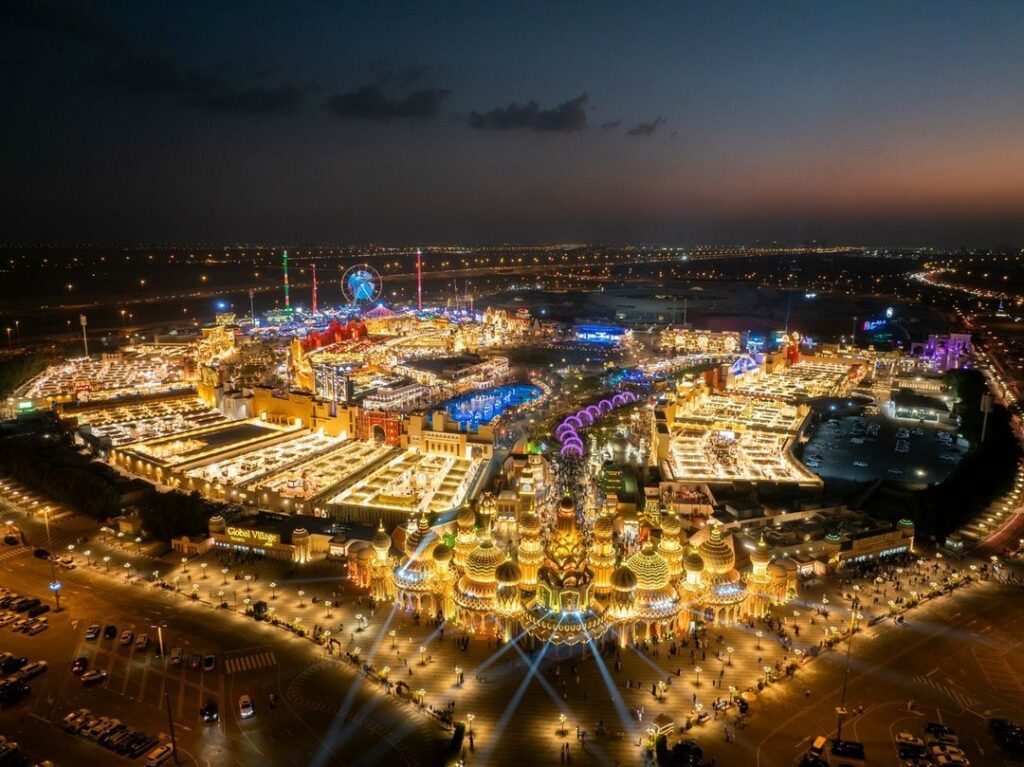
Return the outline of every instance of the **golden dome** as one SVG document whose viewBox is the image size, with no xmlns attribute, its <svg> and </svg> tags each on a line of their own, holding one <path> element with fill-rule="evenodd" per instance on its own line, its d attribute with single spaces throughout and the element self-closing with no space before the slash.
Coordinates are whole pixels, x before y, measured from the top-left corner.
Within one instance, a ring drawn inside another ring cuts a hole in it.
<svg viewBox="0 0 1024 767">
<path fill-rule="evenodd" d="M 465 566 L 466 573 L 474 580 L 483 582 L 494 581 L 496 569 L 506 559 L 506 554 L 499 548 L 495 546 L 493 540 L 486 539 L 469 554 Z"/>
<path fill-rule="evenodd" d="M 378 549 L 388 550 L 391 546 L 391 539 L 384 528 L 382 520 L 379 523 L 379 527 L 372 540 L 372 545 Z"/>
<path fill-rule="evenodd" d="M 618 591 L 627 592 L 631 591 L 636 588 L 638 582 L 637 577 L 629 567 L 625 566 L 620 566 L 613 571 L 610 577 L 610 585 Z"/>
<path fill-rule="evenodd" d="M 490 492 L 485 492 L 480 502 L 479 509 L 482 514 L 494 515 L 497 511 L 497 504 L 492 493 Z"/>
<path fill-rule="evenodd" d="M 522 575 L 520 567 L 512 560 L 508 558 L 498 566 L 495 572 L 496 579 L 499 584 L 512 585 L 517 585 L 521 579 Z"/>
<path fill-rule="evenodd" d="M 702 572 L 704 569 L 704 561 L 700 555 L 695 551 L 692 550 L 684 559 L 684 567 L 687 572 Z"/>
<path fill-rule="evenodd" d="M 613 519 L 611 515 L 607 514 L 602 514 L 595 520 L 593 531 L 595 537 L 601 539 L 610 539 L 613 534 Z"/>
<path fill-rule="evenodd" d="M 475 513 L 470 507 L 466 506 L 459 513 L 457 517 L 457 525 L 460 530 L 471 530 L 475 528 L 476 524 L 476 517 Z"/>
<path fill-rule="evenodd" d="M 762 533 L 756 549 L 750 556 L 751 563 L 754 565 L 766 565 L 770 563 L 772 558 L 766 541 L 763 532 Z"/>
<path fill-rule="evenodd" d="M 779 563 L 776 562 L 769 565 L 767 569 L 767 573 L 774 578 L 781 579 L 785 579 L 787 576 L 787 571 L 785 567 Z"/>
<path fill-rule="evenodd" d="M 638 588 L 648 590 L 662 589 L 669 584 L 671 577 L 670 568 L 665 559 L 655 552 L 653 544 L 649 541 L 643 547 L 641 551 L 635 554 L 626 562 L 626 566 L 636 575 Z"/>
<path fill-rule="evenodd" d="M 681 523 L 674 512 L 668 512 L 663 517 L 661 524 L 661 528 L 663 537 L 678 537 L 681 531 Z"/>
<path fill-rule="evenodd" d="M 539 535 L 541 528 L 540 520 L 536 513 L 531 511 L 524 514 L 519 521 L 519 530 L 521 535 Z"/>
<path fill-rule="evenodd" d="M 735 564 L 735 554 L 731 548 L 722 538 L 720 525 L 713 523 L 708 537 L 699 547 L 699 553 L 704 561 L 706 569 L 712 572 L 721 573 L 732 569 Z"/>
<path fill-rule="evenodd" d="M 452 559 L 453 555 L 452 549 L 443 543 L 439 543 L 433 550 L 433 559 L 440 564 L 446 564 Z"/>
</svg>

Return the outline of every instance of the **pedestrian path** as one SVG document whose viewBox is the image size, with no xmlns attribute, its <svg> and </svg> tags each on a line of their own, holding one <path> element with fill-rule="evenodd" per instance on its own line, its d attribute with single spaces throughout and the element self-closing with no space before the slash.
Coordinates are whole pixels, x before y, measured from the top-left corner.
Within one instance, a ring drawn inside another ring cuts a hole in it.
<svg viewBox="0 0 1024 767">
<path fill-rule="evenodd" d="M 232 674 L 252 671 L 277 665 L 276 657 L 272 651 L 262 651 L 229 658 L 224 661 L 224 666 L 226 674 Z"/>
<path fill-rule="evenodd" d="M 10 547 L 6 547 L 0 550 L 0 561 L 5 561 L 29 552 L 32 548 L 24 544 L 18 546 Z"/>
<path fill-rule="evenodd" d="M 949 685 L 925 675 L 916 676 L 914 681 L 932 688 L 945 694 L 965 709 L 969 709 L 978 704 L 980 702 L 965 693 L 959 691 Z"/>
</svg>

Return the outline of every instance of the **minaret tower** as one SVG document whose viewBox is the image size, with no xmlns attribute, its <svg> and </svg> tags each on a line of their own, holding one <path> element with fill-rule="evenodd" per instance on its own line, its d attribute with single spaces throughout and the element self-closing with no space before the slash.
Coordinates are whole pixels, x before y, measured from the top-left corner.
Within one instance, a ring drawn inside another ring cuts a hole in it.
<svg viewBox="0 0 1024 767">
<path fill-rule="evenodd" d="M 289 281 L 288 274 L 288 255 L 286 249 L 283 253 L 283 275 L 284 297 L 285 312 L 291 314 Z"/>
</svg>

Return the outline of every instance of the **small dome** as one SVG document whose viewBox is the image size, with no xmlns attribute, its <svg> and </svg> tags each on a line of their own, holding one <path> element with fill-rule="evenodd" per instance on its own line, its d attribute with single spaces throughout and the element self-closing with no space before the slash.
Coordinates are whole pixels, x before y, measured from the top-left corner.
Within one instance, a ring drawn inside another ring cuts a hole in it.
<svg viewBox="0 0 1024 767">
<path fill-rule="evenodd" d="M 378 528 L 372 540 L 372 544 L 375 548 L 387 550 L 391 548 L 391 539 L 384 528 L 382 520 L 381 520 Z"/>
<path fill-rule="evenodd" d="M 663 536 L 678 537 L 681 531 L 681 523 L 678 517 L 672 512 L 668 512 L 662 517 L 661 528 Z"/>
<path fill-rule="evenodd" d="M 762 532 L 756 550 L 750 554 L 750 560 L 753 565 L 766 565 L 770 563 L 772 558 L 768 549 L 768 545 Z"/>
<path fill-rule="evenodd" d="M 531 511 L 526 513 L 520 518 L 519 525 L 519 530 L 521 535 L 539 535 L 541 528 L 540 520 L 536 513 Z"/>
<path fill-rule="evenodd" d="M 497 567 L 495 574 L 496 579 L 499 584 L 513 585 L 518 584 L 522 576 L 521 568 L 512 559 L 507 559 Z"/>
<path fill-rule="evenodd" d="M 636 576 L 639 589 L 654 590 L 663 588 L 670 583 L 671 575 L 669 566 L 665 559 L 655 552 L 653 544 L 649 541 L 644 545 L 642 550 L 628 559 L 626 565 Z"/>
<path fill-rule="evenodd" d="M 702 572 L 704 569 L 704 561 L 700 555 L 695 551 L 691 551 L 684 559 L 684 567 L 687 572 Z"/>
<path fill-rule="evenodd" d="M 460 530 L 471 530 L 476 527 L 476 513 L 468 505 L 459 512 L 459 516 L 455 520 Z"/>
<path fill-rule="evenodd" d="M 633 571 L 625 566 L 620 566 L 613 571 L 610 577 L 610 585 L 618 591 L 627 592 L 631 591 L 637 587 L 637 578 Z"/>
<path fill-rule="evenodd" d="M 369 560 L 373 557 L 373 551 L 368 548 L 362 549 L 356 555 L 358 560 L 365 562 Z"/>
<path fill-rule="evenodd" d="M 494 515 L 497 511 L 497 504 L 492 493 L 488 492 L 485 492 L 479 505 L 479 511 L 483 514 Z"/>
<path fill-rule="evenodd" d="M 613 519 L 611 515 L 607 514 L 602 514 L 596 519 L 593 530 L 595 537 L 607 539 L 612 537 L 613 533 Z"/>
<path fill-rule="evenodd" d="M 767 573 L 774 578 L 783 579 L 787 577 L 787 571 L 785 567 L 778 562 L 774 562 L 768 566 Z"/>
<path fill-rule="evenodd" d="M 479 581 L 494 581 L 497 567 L 505 560 L 506 556 L 502 550 L 494 545 L 493 540 L 487 539 L 470 553 L 465 564 L 465 572 L 473 579 Z"/>
<path fill-rule="evenodd" d="M 699 552 L 708 570 L 712 572 L 724 572 L 733 568 L 735 564 L 735 554 L 731 548 L 722 538 L 720 525 L 713 523 L 708 537 L 699 547 Z"/>
<path fill-rule="evenodd" d="M 559 503 L 559 514 L 575 514 L 575 505 L 571 497 L 567 496 L 564 496 Z"/>
<path fill-rule="evenodd" d="M 452 558 L 453 554 L 452 549 L 443 543 L 439 543 L 434 549 L 432 555 L 435 561 L 439 563 L 448 563 Z"/>
</svg>

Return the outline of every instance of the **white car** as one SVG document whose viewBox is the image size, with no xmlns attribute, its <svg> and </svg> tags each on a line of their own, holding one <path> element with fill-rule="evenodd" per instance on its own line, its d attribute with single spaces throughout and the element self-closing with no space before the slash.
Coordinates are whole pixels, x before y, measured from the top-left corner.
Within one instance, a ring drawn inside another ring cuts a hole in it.
<svg viewBox="0 0 1024 767">
<path fill-rule="evenodd" d="M 249 695 L 242 695 L 239 700 L 239 711 L 242 719 L 246 719 L 252 717 L 255 712 L 252 700 Z"/>
</svg>

